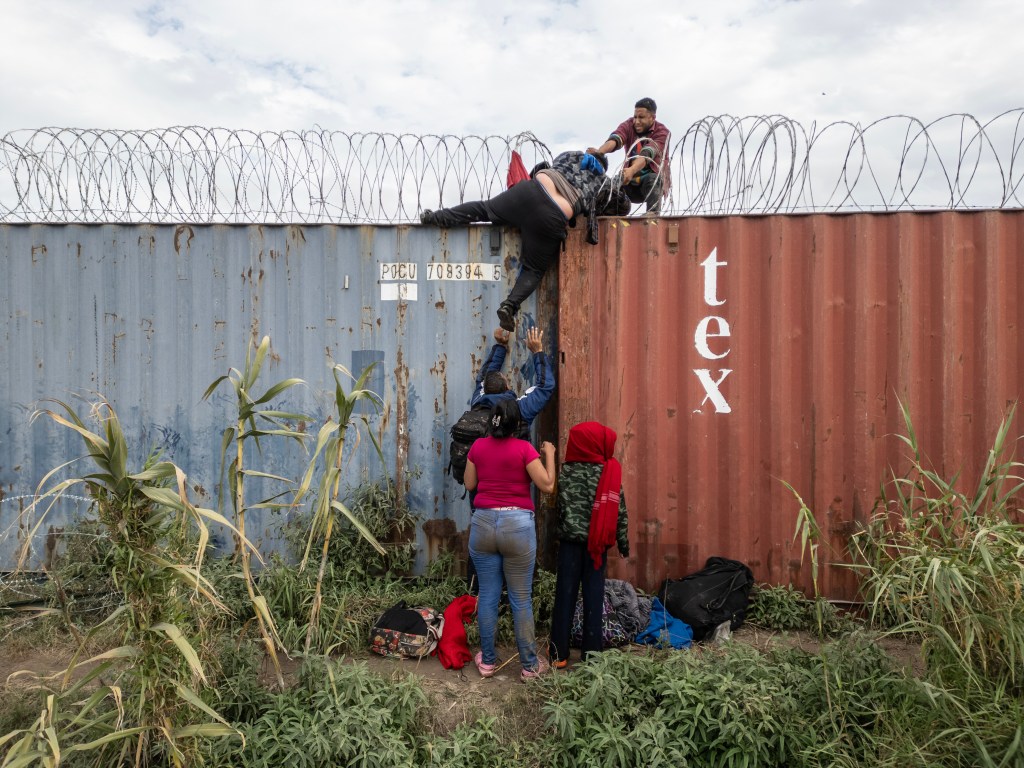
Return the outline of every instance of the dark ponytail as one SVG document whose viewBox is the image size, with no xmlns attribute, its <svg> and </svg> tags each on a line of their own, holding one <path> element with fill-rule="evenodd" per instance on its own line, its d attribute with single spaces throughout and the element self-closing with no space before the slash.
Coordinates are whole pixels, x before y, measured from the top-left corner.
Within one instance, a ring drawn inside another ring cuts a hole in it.
<svg viewBox="0 0 1024 768">
<path fill-rule="evenodd" d="M 502 398 L 496 403 L 491 412 L 489 431 L 490 437 L 503 438 L 516 435 L 522 420 L 517 401 L 513 398 Z"/>
</svg>

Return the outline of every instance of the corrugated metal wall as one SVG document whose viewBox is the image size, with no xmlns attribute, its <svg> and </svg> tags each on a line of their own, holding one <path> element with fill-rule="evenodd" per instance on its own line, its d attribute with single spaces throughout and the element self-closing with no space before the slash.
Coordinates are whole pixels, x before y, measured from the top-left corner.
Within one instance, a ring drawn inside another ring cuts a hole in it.
<svg viewBox="0 0 1024 768">
<path fill-rule="evenodd" d="M 1024 390 L 1024 307 L 1017 298 L 1024 290 L 1024 211 L 973 213 L 879 214 L 605 220 L 596 248 L 572 231 L 557 283 L 550 276 L 526 315 L 551 331 L 558 322 L 558 420 L 552 408 L 538 420 L 539 436 L 552 437 L 578 421 L 596 418 L 618 429 L 631 519 L 632 558 L 612 558 L 611 573 L 651 590 L 718 553 L 747 561 L 760 580 L 809 586 L 810 568 L 792 541 L 797 505 L 781 481 L 790 482 L 813 508 L 833 550 L 842 551 L 855 523 L 869 516 L 887 465 L 903 466 L 897 396 L 909 405 L 923 446 L 940 472 L 976 475 L 1007 405 Z M 232 411 L 227 388 L 210 402 L 199 401 L 209 382 L 244 363 L 246 342 L 268 333 L 274 345 L 264 384 L 295 375 L 310 383 L 280 404 L 324 418 L 329 409 L 330 365 L 338 362 L 357 372 L 370 360 L 383 361 L 372 385 L 384 394 L 385 412 L 371 421 L 382 434 L 388 465 L 424 522 L 417 530 L 421 567 L 443 547 L 463 548 L 469 510 L 459 488 L 445 474 L 447 428 L 464 408 L 519 255 L 515 233 L 486 227 L 445 231 L 427 227 L 93 226 L 0 225 L 0 570 L 8 566 L 31 521 L 18 514 L 44 473 L 83 451 L 79 439 L 45 420 L 28 421 L 40 398 L 105 395 L 118 409 L 138 457 L 156 445 L 212 497 L 215 490 L 220 438 Z M 502 280 L 431 280 L 429 263 L 502 264 Z M 288 444 L 271 444 L 261 468 L 295 477 L 307 459 Z M 826 567 L 821 582 L 829 597 L 854 598 L 854 579 L 842 568 Z M 540 562 L 552 566 L 554 522 L 549 498 L 540 500 Z M 266 548 L 275 547 L 277 518 L 268 514 L 249 523 Z M 509 361 L 521 388 L 533 373 L 521 338 Z M 368 451 L 359 451 L 347 472 L 348 483 L 379 470 Z M 62 526 L 84 506 L 73 501 L 54 511 L 50 524 Z M 416 265 L 416 279 L 383 265 Z M 42 531 L 35 562 L 46 558 Z"/>
<path fill-rule="evenodd" d="M 314 415 L 313 433 L 332 410 L 332 364 L 341 363 L 357 375 L 370 360 L 382 361 L 370 385 L 384 396 L 384 412 L 370 421 L 382 436 L 390 471 L 407 493 L 412 512 L 435 524 L 417 530 L 421 553 L 418 567 L 445 546 L 459 546 L 470 515 L 460 487 L 445 475 L 448 427 L 468 405 L 475 373 L 492 341 L 496 309 L 516 274 L 519 240 L 514 232 L 483 226 L 445 231 L 433 227 L 8 225 L 0 226 L 0 568 L 9 568 L 31 522 L 20 514 L 44 473 L 85 452 L 79 437 L 45 419 L 30 423 L 29 416 L 43 398 L 58 398 L 79 405 L 101 393 L 116 407 L 139 464 L 152 446 L 162 449 L 201 489 L 198 501 L 210 505 L 217 487 L 221 433 L 231 423 L 233 394 L 226 385 L 207 403 L 199 399 L 212 380 L 245 363 L 247 342 L 269 334 L 273 352 L 261 378 L 263 388 L 286 377 L 302 377 L 310 386 L 288 390 L 279 407 Z M 298 479 L 308 458 L 291 443 L 267 441 L 262 461 L 252 452 L 253 467 Z M 519 388 L 528 386 L 533 371 L 522 337 L 516 337 L 506 368 Z M 248 528 L 266 549 L 276 546 L 278 515 L 253 513 Z M 382 471 L 371 447 L 364 445 L 347 468 L 346 483 Z M 485 269 L 480 279 L 460 280 L 458 272 L 436 272 L 440 263 L 501 265 L 500 280 Z M 60 528 L 85 507 L 73 501 L 54 510 L 47 525 Z M 553 306 L 554 276 L 523 309 L 531 320 L 539 303 Z M 34 565 L 46 558 L 42 535 L 34 553 Z"/>
<path fill-rule="evenodd" d="M 702 566 L 707 556 L 722 555 L 747 561 L 759 580 L 810 586 L 810 564 L 793 540 L 798 505 L 781 481 L 788 481 L 814 510 L 832 550 L 843 553 L 855 523 L 869 516 L 888 466 L 906 469 L 903 446 L 893 435 L 905 432 L 896 398 L 908 405 L 924 452 L 945 477 L 962 470 L 964 484 L 975 482 L 1008 404 L 1024 395 L 1024 211 L 1008 211 L 618 220 L 603 222 L 601 244 L 593 248 L 574 235 L 560 265 L 560 456 L 569 425 L 594 418 L 616 428 L 630 512 L 632 553 L 627 561 L 612 557 L 609 573 L 654 590 L 665 576 L 681 576 Z M 831 564 L 821 574 L 824 595 L 854 600 L 855 584 L 849 571 Z M 1015 420 L 1012 437 L 1023 435 L 1024 413 Z"/>
</svg>

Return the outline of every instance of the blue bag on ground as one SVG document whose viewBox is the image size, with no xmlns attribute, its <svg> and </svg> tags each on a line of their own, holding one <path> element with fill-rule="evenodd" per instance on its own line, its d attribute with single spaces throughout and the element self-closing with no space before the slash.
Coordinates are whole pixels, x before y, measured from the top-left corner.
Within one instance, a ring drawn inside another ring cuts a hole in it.
<svg viewBox="0 0 1024 768">
<path fill-rule="evenodd" d="M 653 645 L 659 648 L 671 647 L 675 649 L 682 649 L 687 648 L 692 644 L 693 636 L 691 627 L 681 620 L 676 618 L 669 614 L 659 599 L 655 596 L 652 600 L 650 619 L 646 628 L 636 636 L 635 643 Z"/>
</svg>

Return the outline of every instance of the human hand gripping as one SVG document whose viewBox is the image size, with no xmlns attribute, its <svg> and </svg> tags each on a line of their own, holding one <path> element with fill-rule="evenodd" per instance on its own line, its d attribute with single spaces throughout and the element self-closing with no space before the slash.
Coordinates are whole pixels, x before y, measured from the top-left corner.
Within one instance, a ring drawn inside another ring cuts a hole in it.
<svg viewBox="0 0 1024 768">
<path fill-rule="evenodd" d="M 540 451 L 544 458 L 544 467 L 548 476 L 548 487 L 544 491 L 551 494 L 556 493 L 557 478 L 557 474 L 555 466 L 555 446 L 549 441 L 543 441 L 540 446 Z"/>
<path fill-rule="evenodd" d="M 642 156 L 635 156 L 627 163 L 622 172 L 623 184 L 629 185 L 634 179 L 647 164 L 647 159 Z"/>
<path fill-rule="evenodd" d="M 528 348 L 531 353 L 536 353 L 542 351 L 543 347 L 542 338 L 543 340 L 543 331 L 534 325 L 527 333 L 526 343 Z"/>
<path fill-rule="evenodd" d="M 543 461 L 539 458 L 532 460 L 526 467 L 531 479 L 541 493 L 549 494 L 554 492 L 557 479 L 554 460 L 555 448 L 553 444 L 547 441 L 542 441 L 540 451 Z"/>
<path fill-rule="evenodd" d="M 582 156 L 580 163 L 580 168 L 583 170 L 588 170 L 595 173 L 604 174 L 604 169 L 594 155 L 587 153 Z"/>
<path fill-rule="evenodd" d="M 494 332 L 494 337 L 498 344 L 507 345 L 510 338 L 510 332 L 499 327 Z"/>
</svg>

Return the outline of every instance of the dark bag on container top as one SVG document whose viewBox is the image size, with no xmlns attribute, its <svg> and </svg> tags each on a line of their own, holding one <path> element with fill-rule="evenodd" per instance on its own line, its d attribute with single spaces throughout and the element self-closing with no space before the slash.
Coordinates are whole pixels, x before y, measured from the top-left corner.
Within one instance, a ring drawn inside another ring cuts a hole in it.
<svg viewBox="0 0 1024 768">
<path fill-rule="evenodd" d="M 713 633 L 716 627 L 728 621 L 733 632 L 743 624 L 751 590 L 754 580 L 751 570 L 741 562 L 720 557 L 709 557 L 703 569 L 680 579 L 665 579 L 657 595 L 670 614 L 686 623 L 692 628 L 694 641 L 703 640 Z"/>
</svg>

